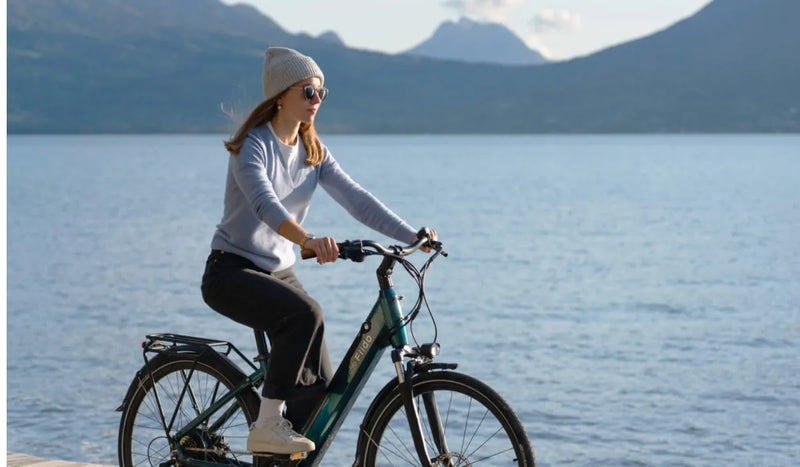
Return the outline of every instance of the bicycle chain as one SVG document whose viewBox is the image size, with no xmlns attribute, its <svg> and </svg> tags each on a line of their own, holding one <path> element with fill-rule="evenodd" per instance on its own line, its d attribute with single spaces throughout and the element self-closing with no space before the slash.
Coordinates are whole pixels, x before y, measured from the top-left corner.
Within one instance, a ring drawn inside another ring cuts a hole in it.
<svg viewBox="0 0 800 467">
<path fill-rule="evenodd" d="M 201 448 L 191 447 L 184 447 L 185 451 L 197 452 L 206 454 L 223 455 L 250 456 L 264 458 L 271 458 L 275 459 L 276 454 L 272 453 L 264 453 L 244 451 L 235 451 L 220 449 Z M 300 460 L 306 457 L 305 454 L 302 458 L 296 459 L 284 459 L 278 458 L 278 460 Z M 279 453 L 277 456 L 281 456 Z"/>
</svg>

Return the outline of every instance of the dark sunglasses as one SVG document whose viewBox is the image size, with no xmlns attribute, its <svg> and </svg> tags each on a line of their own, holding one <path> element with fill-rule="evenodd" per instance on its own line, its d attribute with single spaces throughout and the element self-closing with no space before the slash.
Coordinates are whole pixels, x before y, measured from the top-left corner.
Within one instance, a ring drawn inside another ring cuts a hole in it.
<svg viewBox="0 0 800 467">
<path fill-rule="evenodd" d="M 324 87 L 316 88 L 310 84 L 305 86 L 290 86 L 293 88 L 301 88 L 304 94 L 305 99 L 309 100 L 313 99 L 315 94 L 319 96 L 320 102 L 324 101 L 328 94 L 329 90 Z"/>
</svg>

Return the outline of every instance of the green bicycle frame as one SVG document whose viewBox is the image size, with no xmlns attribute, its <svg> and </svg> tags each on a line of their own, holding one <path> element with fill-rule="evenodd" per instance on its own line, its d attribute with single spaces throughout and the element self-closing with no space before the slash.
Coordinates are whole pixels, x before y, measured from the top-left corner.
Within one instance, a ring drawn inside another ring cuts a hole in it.
<svg viewBox="0 0 800 467">
<path fill-rule="evenodd" d="M 314 416 L 306 427 L 305 436 L 315 442 L 316 450 L 310 452 L 300 465 L 307 466 L 314 466 L 318 465 L 380 359 L 382 355 L 389 346 L 399 350 L 409 344 L 400 304 L 401 297 L 396 294 L 390 278 L 395 261 L 393 258 L 385 258 L 377 272 L 381 289 L 375 304 L 339 366 L 324 396 L 319 403 Z M 243 390 L 258 386 L 263 382 L 265 364 L 249 375 L 247 379 L 225 394 L 221 394 L 219 399 L 191 422 L 175 434 L 174 439 L 180 439 L 208 419 Z M 178 447 L 179 458 L 198 467 L 219 465 L 212 462 L 191 459 Z M 222 414 L 215 424 L 221 425 L 233 415 L 235 407 Z"/>
<path fill-rule="evenodd" d="M 316 444 L 316 450 L 309 453 L 301 465 L 308 466 L 318 465 L 355 402 L 387 347 L 400 348 L 408 344 L 408 338 L 403 324 L 400 300 L 393 288 L 389 287 L 380 291 L 378 299 L 338 368 L 324 397 L 321 401 L 305 435 Z M 199 425 L 236 396 L 239 392 L 260 384 L 264 377 L 262 370 L 258 369 L 231 391 L 221 395 L 219 399 L 191 422 L 176 433 L 175 438 L 180 439 Z M 186 458 L 193 466 L 214 466 L 218 464 Z M 230 413 L 221 416 L 216 423 L 221 424 L 234 414 Z"/>
<path fill-rule="evenodd" d="M 316 450 L 309 453 L 302 465 L 317 465 L 329 447 L 334 437 L 387 347 L 399 348 L 408 344 L 408 338 L 403 323 L 399 299 L 393 288 L 381 289 L 379 297 L 367 319 L 364 323 L 337 370 L 313 420 L 305 435 L 316 444 Z"/>
</svg>

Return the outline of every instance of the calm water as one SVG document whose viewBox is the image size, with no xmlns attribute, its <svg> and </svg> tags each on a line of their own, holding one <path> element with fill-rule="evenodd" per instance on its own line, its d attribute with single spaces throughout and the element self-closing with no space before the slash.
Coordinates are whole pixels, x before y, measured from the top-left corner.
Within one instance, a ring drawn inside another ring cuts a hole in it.
<svg viewBox="0 0 800 467">
<path fill-rule="evenodd" d="M 462 370 L 489 382 L 508 399 L 526 425 L 541 465 L 794 465 L 800 452 L 800 136 L 374 137 L 328 137 L 325 142 L 353 176 L 414 225 L 436 226 L 451 255 L 429 272 L 429 293 L 446 361 L 458 361 Z M 8 383 L 8 450 L 42 456 L 115 464 L 118 406 L 141 360 L 140 342 L 146 333 L 169 331 L 231 340 L 251 354 L 251 331 L 215 314 L 200 300 L 199 279 L 215 223 L 219 220 L 226 162 L 219 136 L 138 136 L 10 137 L 8 141 Z M 340 263 L 320 267 L 313 263 L 298 264 L 298 275 L 326 309 L 333 358 L 343 355 L 376 294 L 375 263 Z M 379 238 L 349 218 L 320 189 L 306 226 L 313 232 L 345 238 Z M 393 375 L 387 355 L 334 443 L 324 465 L 346 465 L 352 458 L 356 427 L 370 397 Z M 429 320 L 414 327 L 421 341 L 431 338 Z M 411 297 L 408 283 L 398 280 L 398 289 Z"/>
</svg>

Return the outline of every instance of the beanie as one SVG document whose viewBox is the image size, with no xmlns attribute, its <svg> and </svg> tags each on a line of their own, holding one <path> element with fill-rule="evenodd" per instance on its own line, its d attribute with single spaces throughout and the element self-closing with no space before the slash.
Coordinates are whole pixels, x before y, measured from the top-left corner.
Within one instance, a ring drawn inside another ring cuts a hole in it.
<svg viewBox="0 0 800 467">
<path fill-rule="evenodd" d="M 271 47 L 266 51 L 263 72 L 263 89 L 265 100 L 275 97 L 288 88 L 299 81 L 312 77 L 318 77 L 324 84 L 324 75 L 312 58 L 301 54 L 293 49 L 281 47 Z"/>
</svg>

